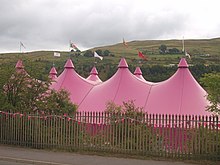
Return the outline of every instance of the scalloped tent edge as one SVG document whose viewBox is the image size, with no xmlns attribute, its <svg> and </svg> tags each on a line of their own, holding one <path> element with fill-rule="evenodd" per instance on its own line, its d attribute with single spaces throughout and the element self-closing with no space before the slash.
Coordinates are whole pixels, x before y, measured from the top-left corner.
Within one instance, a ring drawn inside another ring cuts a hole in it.
<svg viewBox="0 0 220 165">
<path fill-rule="evenodd" d="M 79 111 L 98 111 L 96 112 L 104 111 L 107 102 L 112 101 L 118 104 L 122 104 L 123 101 L 134 100 L 137 107 L 143 107 L 145 112 L 151 113 L 168 114 L 179 114 L 202 115 L 209 115 L 212 113 L 207 112 L 206 107 L 210 104 L 206 97 L 207 93 L 199 84 L 194 78 L 188 68 L 188 65 L 185 59 L 186 58 L 182 58 L 179 63 L 176 73 L 166 80 L 158 83 L 148 83 L 142 80 L 135 75 L 132 77 L 127 64 L 126 60 L 122 58 L 119 63 L 117 72 L 108 80 L 97 86 L 92 89 L 88 94 L 83 101 L 79 106 Z M 140 88 L 140 81 L 144 84 L 144 88 Z M 133 81 L 134 76 L 139 81 Z M 137 73 L 140 75 L 140 72 Z"/>
<path fill-rule="evenodd" d="M 65 64 L 63 72 L 56 78 L 55 83 L 54 81 L 50 87 L 52 89 L 54 89 L 58 91 L 62 89 L 67 90 L 70 94 L 70 99 L 73 103 L 78 104 L 82 103 L 81 102 L 88 93 L 93 87 L 95 84 L 95 83 L 85 79 L 85 78 L 82 77 L 75 71 L 74 66 L 71 59 L 68 59 Z"/>
<path fill-rule="evenodd" d="M 185 58 L 182 58 L 179 63 L 177 71 L 168 79 L 152 87 L 152 90 L 147 104 L 144 108 L 147 112 L 151 113 L 168 114 L 175 114 L 202 115 L 209 115 L 212 114 L 206 111 L 206 107 L 210 105 L 209 101 L 207 99 L 207 93 L 199 84 L 192 75 L 188 68 L 188 65 Z"/>
<path fill-rule="evenodd" d="M 102 83 L 94 87 L 88 94 L 80 105 L 78 111 L 82 111 L 103 112 L 105 110 L 107 102 L 115 102 L 117 104 L 122 104 L 124 101 L 135 100 L 135 102 L 138 106 L 142 106 L 144 107 L 146 103 L 146 99 L 147 99 L 150 92 L 151 88 L 152 85 L 145 82 L 139 79 L 134 75 L 132 74 L 128 68 L 128 64 L 124 58 L 122 58 L 119 63 L 118 68 L 118 69 L 114 75 L 109 79 Z"/>
<path fill-rule="evenodd" d="M 70 92 L 70 98 L 72 102 L 78 104 L 80 111 L 96 111 L 100 112 L 104 111 L 107 101 L 113 101 L 118 104 L 122 104 L 123 101 L 134 100 L 137 107 L 143 107 L 145 112 L 151 113 L 168 114 L 177 114 L 200 115 L 208 115 L 212 114 L 204 110 L 210 104 L 206 97 L 207 93 L 199 84 L 192 75 L 188 68 L 187 62 L 184 57 L 179 62 L 177 71 L 167 80 L 154 84 L 155 83 L 150 84 L 138 78 L 129 71 L 127 62 L 123 57 L 119 63 L 117 72 L 108 80 L 100 84 L 96 84 L 90 80 L 84 78 L 77 74 L 71 59 L 68 59 L 61 74 L 57 77 L 55 82 L 51 85 L 51 88 L 56 90 L 65 89 Z M 21 59 L 16 64 L 16 70 L 24 70 L 24 66 Z M 51 68 L 50 74 L 54 75 L 57 74 L 55 68 Z M 96 69 L 92 69 L 91 74 L 98 75 Z M 138 75 L 140 75 L 139 71 Z"/>
</svg>

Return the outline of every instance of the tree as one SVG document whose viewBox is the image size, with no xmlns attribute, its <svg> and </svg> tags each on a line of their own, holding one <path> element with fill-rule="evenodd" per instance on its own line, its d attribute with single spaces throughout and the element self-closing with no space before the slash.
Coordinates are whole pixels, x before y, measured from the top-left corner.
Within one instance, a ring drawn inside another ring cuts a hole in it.
<svg viewBox="0 0 220 165">
<path fill-rule="evenodd" d="M 110 55 L 110 51 L 108 50 L 104 50 L 103 55 L 104 56 L 109 56 Z"/>
<path fill-rule="evenodd" d="M 207 110 L 212 112 L 216 112 L 214 113 L 220 114 L 220 73 L 215 73 L 217 74 L 211 73 L 207 74 L 205 74 L 204 77 L 203 77 L 200 79 L 201 81 L 208 93 L 208 99 L 211 103 L 211 105 L 209 106 Z"/>
<path fill-rule="evenodd" d="M 84 54 L 85 57 L 93 57 L 93 52 L 91 50 L 87 50 Z"/>
<path fill-rule="evenodd" d="M 3 91 L 5 103 L 2 107 L 13 112 L 17 111 L 22 112 L 30 112 L 39 111 L 37 112 L 43 111 L 46 113 L 69 113 L 75 111 L 76 111 L 76 105 L 72 104 L 69 99 L 69 95 L 66 91 L 60 90 L 62 91 L 54 91 L 49 88 L 51 82 L 50 80 L 44 81 L 44 82 L 31 77 L 24 71 L 20 72 L 15 72 L 3 87 Z"/>
<path fill-rule="evenodd" d="M 132 100 L 128 100 L 127 102 L 123 102 L 123 104 L 122 105 L 118 105 L 113 102 L 108 102 L 106 106 L 106 110 L 104 111 L 111 113 L 122 113 L 126 115 L 127 117 L 134 118 L 138 118 L 143 117 L 143 107 L 136 107 L 134 101 Z"/>
<path fill-rule="evenodd" d="M 168 49 L 169 53 L 172 54 L 179 54 L 180 53 L 179 49 L 175 48 L 170 48 L 172 49 Z"/>
<path fill-rule="evenodd" d="M 117 127 L 124 127 L 126 131 L 122 132 L 124 133 L 120 133 L 118 132 L 122 130 L 114 129 L 112 131 L 112 138 L 115 139 L 126 139 L 128 140 L 123 140 L 120 142 L 124 145 L 127 145 L 133 148 L 137 147 L 138 138 L 140 137 L 136 136 L 130 136 L 133 134 L 138 132 L 142 132 L 142 135 L 141 135 L 144 139 L 148 137 L 152 137 L 152 139 L 156 139 L 157 138 L 155 133 L 149 131 L 154 129 L 150 128 L 143 132 L 143 128 L 146 128 L 148 124 L 147 125 L 146 118 L 146 113 L 143 112 L 143 108 L 137 107 L 135 105 L 133 100 L 128 100 L 127 102 L 123 102 L 123 104 L 122 105 L 118 105 L 113 102 L 111 102 L 107 103 L 106 110 L 108 118 L 105 120 Z M 145 145 L 149 144 L 149 140 L 148 142 L 144 141 Z M 127 125 L 129 125 L 129 129 L 127 129 Z M 111 140 L 110 143 L 112 142 Z"/>
<path fill-rule="evenodd" d="M 161 46 L 160 44 L 159 51 L 161 54 L 165 54 L 167 50 L 167 46 L 163 44 Z"/>
<path fill-rule="evenodd" d="M 98 55 L 102 55 L 103 54 L 101 49 L 97 49 L 99 50 L 96 50 L 96 52 Z"/>
<path fill-rule="evenodd" d="M 51 93 L 44 97 L 43 98 L 43 99 L 37 102 L 37 106 L 39 110 L 44 112 L 45 113 L 54 114 L 52 113 L 59 114 L 63 114 L 65 113 L 70 115 L 70 114 L 75 112 L 77 108 L 77 106 L 70 101 L 69 96 L 70 94 L 65 90 L 63 89 L 59 91 L 52 90 L 49 92 Z"/>
</svg>

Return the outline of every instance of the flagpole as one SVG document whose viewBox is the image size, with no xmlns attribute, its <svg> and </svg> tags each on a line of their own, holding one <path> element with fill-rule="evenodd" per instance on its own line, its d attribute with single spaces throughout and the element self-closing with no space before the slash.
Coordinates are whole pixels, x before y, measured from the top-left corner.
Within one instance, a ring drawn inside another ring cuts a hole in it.
<svg viewBox="0 0 220 165">
<path fill-rule="evenodd" d="M 184 39 L 184 35 L 183 37 L 182 43 L 183 49 L 182 47 L 183 54 L 185 52 Z"/>
<path fill-rule="evenodd" d="M 140 68 L 142 63 L 141 59 L 138 59 L 138 65 Z M 139 54 L 139 50 L 138 49 L 137 54 Z"/>
<path fill-rule="evenodd" d="M 71 45 L 70 47 L 71 43 L 71 40 L 69 40 L 69 52 L 71 49 Z"/>
<path fill-rule="evenodd" d="M 128 48 L 127 42 L 125 40 L 123 36 L 123 42 L 122 40 L 124 48 L 124 53 L 123 58 L 125 58 L 125 54 L 126 50 L 125 52 L 126 48 Z"/>
<path fill-rule="evenodd" d="M 93 52 L 94 60 L 94 66 L 96 66 L 96 57 L 94 55 L 95 52 Z"/>
<path fill-rule="evenodd" d="M 95 64 L 95 58 L 94 53 L 93 51 L 94 61 L 94 66 Z"/>
<path fill-rule="evenodd" d="M 21 52 L 21 42 L 19 42 L 20 48 L 20 54 Z"/>
<path fill-rule="evenodd" d="M 69 60 L 71 57 L 71 52 L 72 54 L 71 49 L 71 40 L 69 40 Z"/>
</svg>

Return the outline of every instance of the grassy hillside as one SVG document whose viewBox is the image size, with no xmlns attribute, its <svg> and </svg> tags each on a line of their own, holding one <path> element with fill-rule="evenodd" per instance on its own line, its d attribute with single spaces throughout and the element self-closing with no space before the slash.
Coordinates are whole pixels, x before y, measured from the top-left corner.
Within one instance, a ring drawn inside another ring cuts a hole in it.
<svg viewBox="0 0 220 165">
<path fill-rule="evenodd" d="M 93 48 L 92 51 L 100 49 L 103 50 L 109 50 L 115 57 L 106 57 L 104 60 L 117 63 L 121 57 L 125 57 L 129 61 L 133 59 L 139 59 L 137 55 L 138 50 L 144 52 L 149 57 L 149 61 L 147 62 L 149 65 L 154 64 L 168 64 L 173 62 L 178 63 L 180 57 L 185 57 L 181 54 L 174 55 L 168 54 L 163 55 L 159 54 L 159 46 L 163 44 L 167 46 L 167 49 L 172 48 L 176 48 L 182 50 L 182 40 L 147 40 L 145 41 L 134 41 L 128 42 L 128 47 L 126 47 L 121 43 L 113 45 Z M 189 63 L 193 62 L 194 59 L 200 59 L 203 63 L 208 64 L 219 64 L 220 60 L 220 38 L 213 39 L 193 40 L 185 40 L 185 50 L 193 56 Z M 13 62 L 20 58 L 26 60 L 28 59 L 33 61 L 38 60 L 44 60 L 48 61 L 52 63 L 58 61 L 62 61 L 66 59 L 70 56 L 71 52 L 61 52 L 61 58 L 57 58 L 53 57 L 53 51 L 36 51 L 38 52 L 33 52 L 21 54 L 17 53 L 10 53 L 0 54 L 0 64 L 8 63 L 13 61 Z M 91 58 L 87 59 L 87 57 L 78 57 L 83 60 L 78 62 L 94 62 Z M 208 54 L 211 56 L 203 56 Z"/>
<path fill-rule="evenodd" d="M 144 52 L 146 52 L 146 54 L 149 58 L 148 64 L 162 64 L 177 63 L 180 57 L 183 57 L 183 55 L 171 55 L 167 54 L 162 56 L 159 52 L 159 47 L 163 44 L 167 46 L 167 49 L 172 48 L 176 48 L 180 50 L 182 50 L 182 41 L 180 40 L 148 40 L 146 41 L 136 41 L 128 42 L 128 47 L 126 47 L 121 43 L 109 46 L 107 46 L 95 48 L 93 50 L 101 49 L 102 50 L 110 50 L 117 57 L 125 57 L 128 59 L 136 59 L 138 58 L 137 53 L 138 50 Z M 220 38 L 216 38 L 214 39 L 192 40 L 185 40 L 185 50 L 192 55 L 192 60 L 199 59 L 200 62 L 207 64 L 219 64 L 220 62 Z M 194 61 L 189 60 L 189 64 L 190 63 Z M 208 54 L 210 55 L 208 56 L 204 56 Z"/>
<path fill-rule="evenodd" d="M 104 50 L 108 50 L 115 56 L 105 56 L 103 60 L 95 59 L 92 57 L 77 56 L 72 52 L 61 52 L 61 57 L 53 57 L 53 51 L 40 51 L 24 53 L 8 53 L 0 54 L 0 75 L 2 80 L 7 78 L 10 74 L 9 73 L 13 70 L 18 59 L 22 59 L 24 63 L 25 67 L 29 74 L 37 78 L 41 79 L 45 79 L 48 75 L 50 69 L 54 64 L 58 71 L 58 74 L 62 72 L 65 62 L 70 56 L 73 61 L 77 72 L 84 77 L 88 76 L 91 69 L 94 65 L 96 65 L 102 79 L 105 80 L 115 73 L 119 61 L 121 57 L 125 57 L 129 65 L 132 72 L 134 71 L 134 67 L 141 66 L 143 72 L 147 77 L 148 80 L 163 80 L 169 77 L 176 70 L 176 66 L 168 73 L 168 67 L 164 69 L 157 66 L 169 66 L 173 64 L 178 64 L 180 58 L 185 56 L 182 54 L 159 54 L 159 47 L 163 44 L 167 46 L 167 49 L 176 48 L 182 50 L 182 40 L 149 40 L 145 41 L 136 41 L 128 42 L 128 47 L 126 47 L 121 43 L 113 45 L 94 48 L 90 50 L 92 51 L 100 49 L 104 51 Z M 185 40 L 185 48 L 192 56 L 192 58 L 187 60 L 189 64 L 194 65 L 201 64 L 207 66 L 216 66 L 220 64 L 220 38 L 214 38 L 216 39 L 196 40 Z M 149 61 L 143 61 L 139 59 L 138 55 L 138 50 L 146 53 L 148 57 Z M 197 70 L 196 76 L 201 69 L 212 72 L 216 70 L 217 71 L 216 67 L 208 68 L 201 67 L 203 68 Z M 200 76 L 205 72 L 202 72 L 198 74 Z M 154 73 L 159 70 L 157 75 Z M 208 54 L 210 56 L 203 56 Z M 148 67 L 154 67 L 153 69 Z M 167 71 L 167 74 L 164 73 Z"/>
</svg>

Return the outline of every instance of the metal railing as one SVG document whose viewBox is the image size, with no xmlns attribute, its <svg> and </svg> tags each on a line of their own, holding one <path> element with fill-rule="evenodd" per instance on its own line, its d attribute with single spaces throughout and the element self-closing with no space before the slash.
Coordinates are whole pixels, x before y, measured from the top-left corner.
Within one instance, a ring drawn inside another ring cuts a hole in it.
<svg viewBox="0 0 220 165">
<path fill-rule="evenodd" d="M 60 115 L 62 116 L 50 115 L 22 114 L 16 113 L 0 112 L 0 143 L 25 146 L 36 148 L 41 148 L 62 149 L 70 151 L 84 151 L 107 152 L 125 154 L 133 154 L 141 156 L 154 156 L 158 157 L 182 159 L 203 160 L 220 160 L 220 124 L 218 116 L 194 116 L 178 115 L 142 114 L 137 116 L 133 116 L 119 113 L 104 113 L 85 112 L 77 113 L 72 116 Z"/>
</svg>

